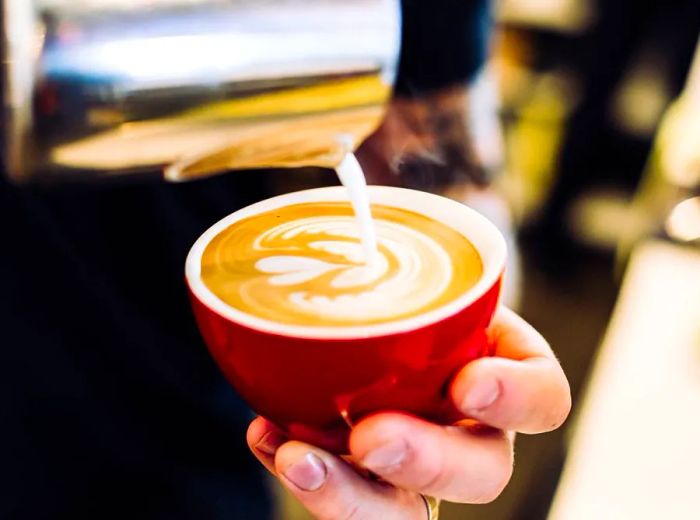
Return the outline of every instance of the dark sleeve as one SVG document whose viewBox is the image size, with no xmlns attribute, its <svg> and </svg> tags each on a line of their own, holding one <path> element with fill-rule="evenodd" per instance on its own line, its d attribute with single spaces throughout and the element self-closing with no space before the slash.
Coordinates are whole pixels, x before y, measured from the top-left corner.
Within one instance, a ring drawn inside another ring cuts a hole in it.
<svg viewBox="0 0 700 520">
<path fill-rule="evenodd" d="M 489 0 L 402 0 L 403 25 L 402 40 L 402 49 L 396 88 L 397 94 L 404 95 L 418 94 L 455 84 L 468 82 L 482 66 L 486 60 L 491 22 Z"/>
</svg>

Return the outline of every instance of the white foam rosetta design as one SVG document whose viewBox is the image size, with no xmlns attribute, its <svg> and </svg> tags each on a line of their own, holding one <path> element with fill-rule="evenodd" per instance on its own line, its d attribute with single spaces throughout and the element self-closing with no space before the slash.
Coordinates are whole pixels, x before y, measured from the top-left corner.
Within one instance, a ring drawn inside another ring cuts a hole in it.
<svg viewBox="0 0 700 520">
<path fill-rule="evenodd" d="M 254 249 L 271 255 L 257 261 L 255 267 L 259 272 L 268 276 L 267 281 L 270 285 L 290 287 L 312 281 L 322 276 L 330 276 L 330 285 L 336 294 L 332 297 L 322 294 L 314 294 L 307 289 L 289 292 L 286 297 L 289 305 L 303 313 L 335 320 L 370 320 L 387 319 L 425 307 L 442 295 L 449 285 L 452 275 L 451 259 L 439 244 L 428 236 L 399 223 L 379 219 L 375 221 L 379 253 L 368 263 L 364 263 L 364 254 L 355 220 L 350 216 L 328 216 L 301 219 L 281 224 L 270 229 L 255 241 Z M 318 234 L 320 240 L 311 240 L 306 244 L 312 249 L 331 254 L 332 262 L 304 255 L 302 250 L 295 252 L 293 247 L 279 247 L 280 243 L 291 242 L 301 234 L 308 236 Z M 265 245 L 272 243 L 278 244 L 273 251 Z"/>
</svg>

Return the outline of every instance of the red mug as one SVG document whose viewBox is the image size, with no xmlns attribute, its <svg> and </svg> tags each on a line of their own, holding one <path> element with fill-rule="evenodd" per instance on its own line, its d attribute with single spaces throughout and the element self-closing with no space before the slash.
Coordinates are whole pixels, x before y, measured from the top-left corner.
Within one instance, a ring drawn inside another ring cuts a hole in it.
<svg viewBox="0 0 700 520">
<path fill-rule="evenodd" d="M 232 308 L 216 297 L 201 281 L 201 257 L 208 243 L 223 230 L 242 219 L 292 204 L 348 200 L 343 187 L 324 188 L 291 193 L 263 201 L 231 214 L 206 231 L 193 245 L 186 262 L 186 278 L 196 319 L 207 347 L 228 380 L 256 412 L 273 422 L 290 436 L 337 453 L 346 453 L 349 430 L 358 420 L 374 412 L 390 410 L 407 412 L 441 424 L 450 424 L 463 418 L 448 398 L 448 388 L 453 375 L 468 362 L 493 353 L 486 337 L 486 331 L 498 303 L 506 256 L 505 241 L 496 227 L 477 212 L 458 202 L 428 193 L 392 187 L 369 186 L 370 201 L 419 213 L 445 224 L 467 238 L 480 253 L 484 271 L 477 284 L 450 303 L 416 317 L 367 326 L 329 327 L 308 327 L 271 322 Z"/>
</svg>

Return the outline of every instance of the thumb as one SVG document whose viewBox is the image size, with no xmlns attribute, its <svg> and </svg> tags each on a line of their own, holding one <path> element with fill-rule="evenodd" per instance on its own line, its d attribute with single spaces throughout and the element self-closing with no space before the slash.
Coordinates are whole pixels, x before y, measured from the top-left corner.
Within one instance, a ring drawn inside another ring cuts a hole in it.
<svg viewBox="0 0 700 520">
<path fill-rule="evenodd" d="M 293 440 L 280 447 L 275 458 L 275 465 L 280 481 L 302 504 L 317 520 L 336 520 L 340 518 L 351 520 L 425 520 L 427 516 L 425 503 L 420 495 L 396 488 L 392 486 L 362 477 L 346 462 L 322 450 Z"/>
</svg>

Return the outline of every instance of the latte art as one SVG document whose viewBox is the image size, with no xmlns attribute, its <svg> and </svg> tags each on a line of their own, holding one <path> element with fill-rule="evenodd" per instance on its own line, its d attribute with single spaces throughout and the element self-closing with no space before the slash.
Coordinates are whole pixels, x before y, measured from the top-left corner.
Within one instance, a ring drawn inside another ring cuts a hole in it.
<svg viewBox="0 0 700 520">
<path fill-rule="evenodd" d="M 388 322 L 420 314 L 445 304 L 461 295 L 479 279 L 482 269 L 480 257 L 468 240 L 447 226 L 416 213 L 386 206 L 372 206 L 377 238 L 377 253 L 371 262 L 365 263 L 365 254 L 350 204 L 325 202 L 292 205 L 236 222 L 213 239 L 205 249 L 202 259 L 202 280 L 215 295 L 230 306 L 255 316 L 281 323 L 314 326 L 342 326 Z"/>
</svg>

